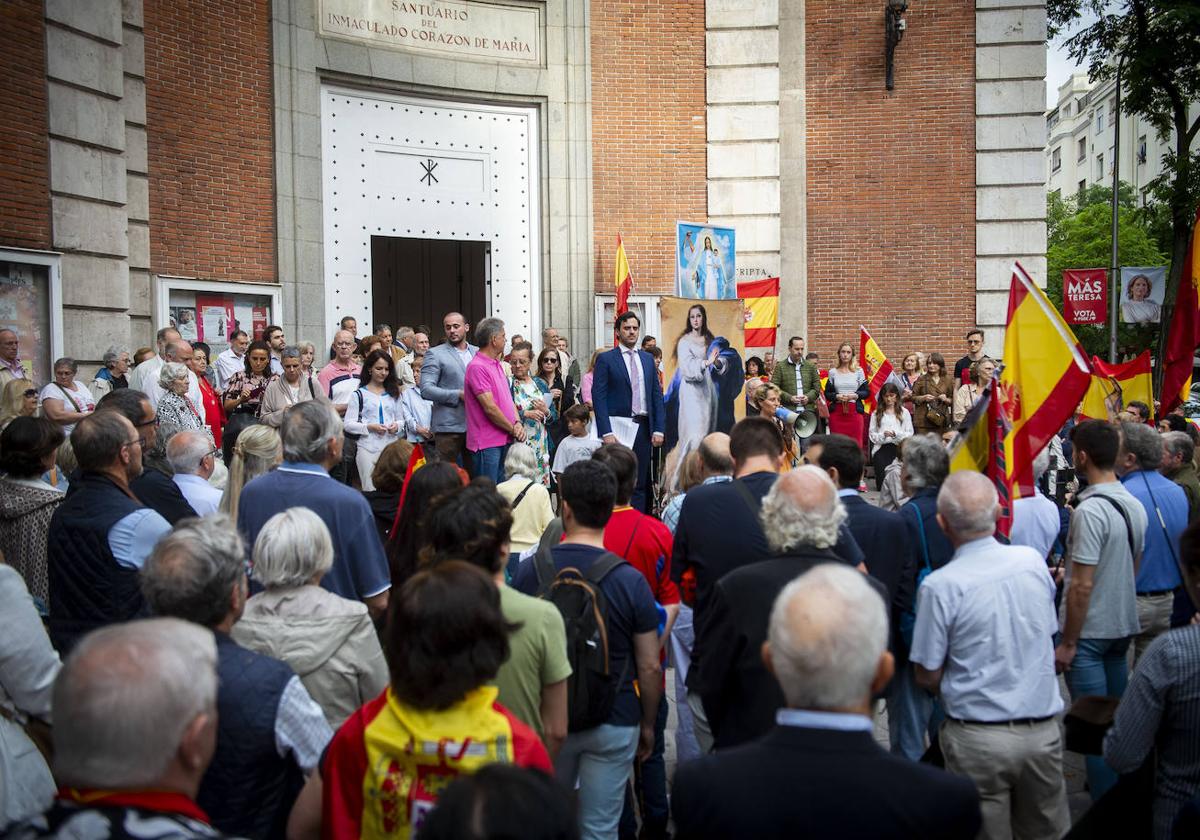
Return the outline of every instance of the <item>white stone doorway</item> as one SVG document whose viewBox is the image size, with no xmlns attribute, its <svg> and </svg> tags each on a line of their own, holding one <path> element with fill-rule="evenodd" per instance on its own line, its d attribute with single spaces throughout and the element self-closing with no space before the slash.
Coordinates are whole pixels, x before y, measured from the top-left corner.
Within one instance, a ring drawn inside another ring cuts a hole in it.
<svg viewBox="0 0 1200 840">
<path fill-rule="evenodd" d="M 347 314 L 366 324 L 376 319 L 373 241 L 400 239 L 482 243 L 486 259 L 482 312 L 463 313 L 475 321 L 488 315 L 504 319 L 509 334 L 535 335 L 541 326 L 540 300 L 542 280 L 538 110 L 534 107 L 444 101 L 378 91 L 324 86 L 321 100 L 324 269 L 326 322 L 334 323 Z M 416 266 L 408 273 L 401 258 L 391 269 L 398 297 L 420 295 L 425 282 Z M 376 261 L 399 246 L 374 245 Z M 437 333 L 442 313 L 435 313 L 429 324 Z M 457 278 L 434 276 L 434 284 L 457 282 Z M 393 308 L 380 300 L 380 311 Z"/>
</svg>

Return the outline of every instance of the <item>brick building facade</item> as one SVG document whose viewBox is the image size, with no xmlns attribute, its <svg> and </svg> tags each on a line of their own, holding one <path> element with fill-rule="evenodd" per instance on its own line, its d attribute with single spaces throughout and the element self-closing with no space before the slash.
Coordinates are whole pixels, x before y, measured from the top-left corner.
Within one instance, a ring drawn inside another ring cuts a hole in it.
<svg viewBox="0 0 1200 840">
<path fill-rule="evenodd" d="M 289 336 L 325 343 L 338 316 L 415 321 L 457 299 L 472 319 L 498 313 L 518 333 L 554 323 L 580 347 L 593 346 L 611 286 L 616 234 L 623 234 L 640 296 L 671 293 L 675 221 L 709 221 L 737 228 L 739 277 L 782 276 L 782 333 L 804 332 L 823 357 L 865 322 L 890 355 L 918 347 L 957 353 L 967 325 L 1001 325 L 1010 261 L 1019 257 L 1037 278 L 1045 273 L 1042 169 L 1045 9 L 1027 2 L 944 0 L 913 5 L 896 58 L 896 90 L 884 90 L 883 7 L 826 0 L 672 0 L 656 3 L 552 0 L 500 7 L 474 0 L 397 4 L 366 0 L 93 0 L 17 0 L 3 8 L 6 137 L 0 162 L 8 189 L 0 201 L 0 264 L 27 289 L 18 307 L 0 299 L 0 320 L 40 337 L 21 320 L 32 305 L 47 317 L 41 355 L 65 353 L 94 363 L 108 345 L 142 346 L 171 318 L 193 319 L 217 350 L 228 324 L 282 323 Z"/>
</svg>

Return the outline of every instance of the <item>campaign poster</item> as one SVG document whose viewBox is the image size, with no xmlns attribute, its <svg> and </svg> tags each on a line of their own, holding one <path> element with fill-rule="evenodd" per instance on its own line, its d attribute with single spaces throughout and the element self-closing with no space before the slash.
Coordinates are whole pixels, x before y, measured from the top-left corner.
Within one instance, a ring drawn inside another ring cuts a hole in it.
<svg viewBox="0 0 1200 840">
<path fill-rule="evenodd" d="M 664 399 L 666 404 L 665 445 L 668 453 L 664 471 L 665 488 L 674 490 L 680 462 L 711 431 L 728 432 L 745 413 L 744 386 L 744 302 L 740 300 L 703 301 L 665 296 L 660 302 L 663 365 Z"/>
<path fill-rule="evenodd" d="M 196 294 L 195 310 L 198 315 L 197 339 L 210 345 L 227 344 L 233 315 L 233 303 L 231 299 L 221 295 Z"/>
<path fill-rule="evenodd" d="M 1121 319 L 1124 323 L 1135 324 L 1159 323 L 1161 318 L 1161 309 L 1164 297 L 1166 280 L 1166 266 L 1156 267 L 1124 267 L 1120 268 L 1121 286 L 1121 297 L 1120 301 Z"/>
<path fill-rule="evenodd" d="M 736 246 L 734 229 L 682 222 L 677 222 L 677 261 L 676 296 L 683 298 L 717 300 L 736 300 Z"/>
<path fill-rule="evenodd" d="M 261 340 L 268 325 L 268 309 L 264 306 L 254 306 L 252 309 L 252 326 L 251 333 L 254 337 L 254 340 Z"/>
<path fill-rule="evenodd" d="M 1063 312 L 1067 324 L 1104 324 L 1107 320 L 1108 271 L 1104 268 L 1067 270 L 1063 271 Z"/>
</svg>

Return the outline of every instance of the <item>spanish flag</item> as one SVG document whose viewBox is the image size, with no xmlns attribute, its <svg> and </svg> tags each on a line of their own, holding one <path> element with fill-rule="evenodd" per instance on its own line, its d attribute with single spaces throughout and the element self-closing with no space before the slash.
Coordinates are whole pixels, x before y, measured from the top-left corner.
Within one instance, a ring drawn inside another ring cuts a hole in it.
<svg viewBox="0 0 1200 840">
<path fill-rule="evenodd" d="M 743 299 L 746 311 L 745 324 L 744 345 L 749 348 L 774 347 L 776 343 L 779 307 L 780 278 L 776 277 L 737 283 L 737 296 Z"/>
<path fill-rule="evenodd" d="M 421 443 L 416 443 L 413 447 L 407 467 L 397 508 L 389 534 L 394 538 L 399 520 L 410 481 L 414 473 L 426 465 L 427 461 Z"/>
<path fill-rule="evenodd" d="M 874 411 L 874 403 L 881 388 L 893 372 L 893 367 L 889 360 L 864 326 L 860 325 L 860 350 L 859 354 L 860 366 L 867 380 L 870 394 L 867 407 L 869 411 Z"/>
<path fill-rule="evenodd" d="M 628 310 L 628 297 L 632 289 L 632 278 L 627 257 L 620 234 L 618 233 L 615 272 L 615 292 L 616 298 L 614 312 L 614 319 Z"/>
<path fill-rule="evenodd" d="M 1020 265 L 1016 263 L 1011 282 L 1002 369 L 997 388 L 998 403 L 1011 427 L 1004 440 L 1004 460 L 1014 499 L 1034 493 L 1033 460 L 1072 415 L 1091 382 L 1091 368 L 1076 338 L 1053 305 Z"/>
<path fill-rule="evenodd" d="M 1012 485 L 1006 465 L 1004 440 L 1011 429 L 996 397 L 997 379 L 993 378 L 980 398 L 965 416 L 949 448 L 950 472 L 969 471 L 980 472 L 994 481 L 1002 509 L 997 529 L 1006 539 L 1010 533 L 1012 518 Z"/>
<path fill-rule="evenodd" d="M 1089 388 L 1083 399 L 1081 412 L 1082 416 L 1090 419 L 1113 420 L 1118 412 L 1133 401 L 1141 401 L 1151 408 L 1151 417 L 1153 421 L 1153 410 L 1151 356 L 1149 349 L 1125 364 L 1110 364 L 1092 356 L 1093 374 Z"/>
<path fill-rule="evenodd" d="M 1200 343 L 1200 210 L 1198 210 L 1188 251 L 1180 281 L 1163 357 L 1163 376 L 1161 390 L 1161 407 L 1160 416 L 1164 416 L 1189 399 L 1192 380 L 1194 350 Z"/>
</svg>

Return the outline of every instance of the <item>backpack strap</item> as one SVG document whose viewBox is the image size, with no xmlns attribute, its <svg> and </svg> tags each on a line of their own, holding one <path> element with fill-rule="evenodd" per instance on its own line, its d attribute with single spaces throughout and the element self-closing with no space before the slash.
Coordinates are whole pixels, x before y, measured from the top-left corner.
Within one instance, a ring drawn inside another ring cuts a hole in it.
<svg viewBox="0 0 1200 840">
<path fill-rule="evenodd" d="M 510 506 L 510 510 L 515 510 L 524 498 L 528 492 L 536 482 L 531 480 L 514 499 Z"/>
<path fill-rule="evenodd" d="M 549 524 L 544 531 L 533 556 L 534 568 L 538 584 L 538 592 L 539 598 L 547 593 L 557 574 L 552 555 L 552 548 L 560 542 L 563 534 L 563 528 L 561 519 L 556 517 Z"/>
<path fill-rule="evenodd" d="M 761 509 L 761 500 L 756 497 L 749 489 L 743 481 L 735 478 L 732 482 L 733 486 L 746 503 L 753 515 L 757 518 L 758 514 Z"/>
<path fill-rule="evenodd" d="M 1126 533 L 1128 545 L 1131 555 L 1131 559 L 1136 562 L 1137 558 L 1133 533 L 1133 527 L 1127 513 L 1122 506 L 1113 499 L 1100 493 L 1095 493 L 1091 498 L 1097 498 L 1102 499 L 1119 513 L 1126 526 Z"/>
<path fill-rule="evenodd" d="M 910 502 L 901 508 L 903 510 L 911 507 L 915 511 L 917 530 L 919 535 L 923 557 L 923 565 L 926 570 L 931 570 L 931 562 L 927 544 L 924 526 L 924 520 L 922 515 L 915 505 Z"/>
<path fill-rule="evenodd" d="M 623 558 L 611 552 L 606 552 L 590 565 L 584 577 L 591 583 L 598 585 L 608 574 L 621 565 L 627 564 Z"/>
</svg>

